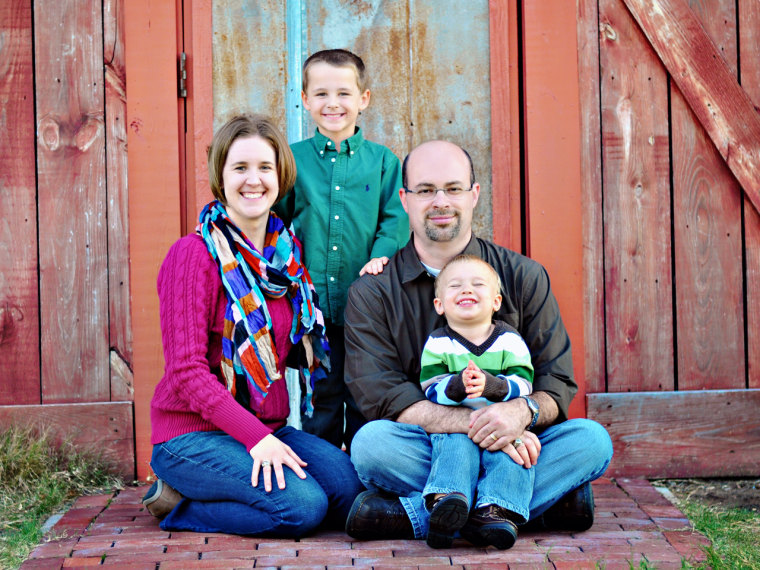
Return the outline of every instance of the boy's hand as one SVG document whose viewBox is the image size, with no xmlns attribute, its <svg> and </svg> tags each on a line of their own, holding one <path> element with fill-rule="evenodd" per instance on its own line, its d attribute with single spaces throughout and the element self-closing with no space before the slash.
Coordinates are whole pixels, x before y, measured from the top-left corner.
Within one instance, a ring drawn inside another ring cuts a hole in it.
<svg viewBox="0 0 760 570">
<path fill-rule="evenodd" d="M 465 390 L 468 395 L 467 398 L 476 398 L 481 396 L 485 387 L 485 374 L 470 360 L 467 367 L 462 371 L 462 379 L 465 386 Z"/>
<path fill-rule="evenodd" d="M 382 272 L 384 265 L 388 264 L 389 258 L 384 256 L 379 258 L 372 258 L 364 265 L 359 274 L 361 276 L 366 273 L 376 275 Z"/>
</svg>

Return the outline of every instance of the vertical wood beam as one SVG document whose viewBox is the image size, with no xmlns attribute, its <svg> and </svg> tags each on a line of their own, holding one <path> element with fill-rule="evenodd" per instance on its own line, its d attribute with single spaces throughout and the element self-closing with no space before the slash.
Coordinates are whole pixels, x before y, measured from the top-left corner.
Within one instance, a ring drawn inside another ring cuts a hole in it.
<svg viewBox="0 0 760 570">
<path fill-rule="evenodd" d="M 528 254 L 547 268 L 573 346 L 574 370 L 579 391 L 570 408 L 571 417 L 585 417 L 585 372 L 583 316 L 583 250 L 580 157 L 580 103 L 579 99 L 576 9 L 574 2 L 525 2 L 523 6 L 524 38 L 524 72 L 525 158 L 528 222 Z"/>
<path fill-rule="evenodd" d="M 169 247 L 180 236 L 179 171 L 179 137 L 177 85 L 177 34 L 179 25 L 175 4 L 148 0 L 129 0 L 125 5 L 125 28 L 126 64 L 129 75 L 129 94 L 127 106 L 129 158 L 129 202 L 132 310 L 134 363 L 136 455 L 138 477 L 143 479 L 149 474 L 150 446 L 150 402 L 154 387 L 163 374 L 162 344 L 159 325 L 159 310 L 156 286 L 158 270 Z"/>
<path fill-rule="evenodd" d="M 492 216 L 493 242 L 521 253 L 521 210 L 520 185 L 519 97 L 517 75 L 519 71 L 518 53 L 517 10 L 516 0 L 505 2 L 498 0 L 489 0 L 491 101 L 491 160 Z"/>
</svg>

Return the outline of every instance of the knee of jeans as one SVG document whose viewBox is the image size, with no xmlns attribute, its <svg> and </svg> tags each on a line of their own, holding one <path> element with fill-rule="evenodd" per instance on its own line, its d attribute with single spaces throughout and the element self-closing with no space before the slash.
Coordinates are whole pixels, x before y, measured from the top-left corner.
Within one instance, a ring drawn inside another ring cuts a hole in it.
<svg viewBox="0 0 760 570">
<path fill-rule="evenodd" d="M 584 448 L 593 456 L 593 460 L 604 466 L 600 471 L 600 475 L 604 472 L 612 459 L 613 451 L 612 441 L 606 429 L 600 424 L 593 420 L 580 418 L 572 421 L 576 422 L 579 432 L 578 437 L 582 438 L 587 444 Z"/>
<path fill-rule="evenodd" d="M 377 442 L 383 439 L 388 429 L 393 422 L 386 420 L 376 420 L 368 423 L 361 427 L 355 435 L 352 442 L 351 459 L 358 473 L 374 470 L 373 467 L 379 465 L 386 465 L 388 461 L 392 459 L 392 446 L 383 446 L 377 445 Z"/>
<path fill-rule="evenodd" d="M 291 525 L 297 528 L 304 534 L 315 530 L 321 523 L 327 514 L 328 508 L 328 500 L 325 494 L 315 493 L 307 496 L 299 496 L 297 502 L 297 507 L 291 509 L 287 516 Z"/>
</svg>

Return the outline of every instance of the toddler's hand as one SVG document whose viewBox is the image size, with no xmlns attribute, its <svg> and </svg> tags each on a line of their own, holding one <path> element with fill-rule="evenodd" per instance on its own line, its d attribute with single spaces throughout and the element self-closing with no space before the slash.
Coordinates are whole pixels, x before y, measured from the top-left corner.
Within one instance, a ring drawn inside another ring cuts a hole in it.
<svg viewBox="0 0 760 570">
<path fill-rule="evenodd" d="M 383 257 L 370 259 L 363 267 L 360 271 L 359 276 L 361 276 L 366 273 L 376 275 L 382 272 L 384 265 L 388 264 L 389 258 L 384 256 Z"/>
<path fill-rule="evenodd" d="M 462 373 L 462 379 L 465 385 L 465 390 L 468 395 L 467 398 L 476 398 L 481 396 L 485 387 L 485 374 L 470 360 L 467 367 Z"/>
</svg>

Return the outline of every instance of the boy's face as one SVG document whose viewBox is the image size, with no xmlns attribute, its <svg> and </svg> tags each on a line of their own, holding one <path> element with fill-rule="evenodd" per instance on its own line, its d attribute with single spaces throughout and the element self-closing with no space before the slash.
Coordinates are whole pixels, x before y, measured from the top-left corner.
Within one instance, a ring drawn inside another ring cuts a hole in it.
<svg viewBox="0 0 760 570">
<path fill-rule="evenodd" d="M 363 93 L 359 90 L 356 73 L 353 67 L 347 66 L 337 67 L 324 62 L 317 62 L 308 67 L 308 87 L 302 94 L 303 105 L 310 113 L 320 132 L 332 140 L 339 147 L 340 142 L 354 135 L 356 122 L 359 112 L 368 106 L 370 99 L 370 92 L 367 88 Z"/>
<path fill-rule="evenodd" d="M 494 312 L 499 309 L 502 300 L 497 283 L 492 273 L 481 263 L 468 261 L 456 263 L 447 267 L 444 272 L 443 279 L 439 279 L 439 284 L 434 301 L 435 310 L 440 315 L 445 315 L 447 321 L 452 328 L 463 325 L 470 326 L 490 323 Z"/>
</svg>

